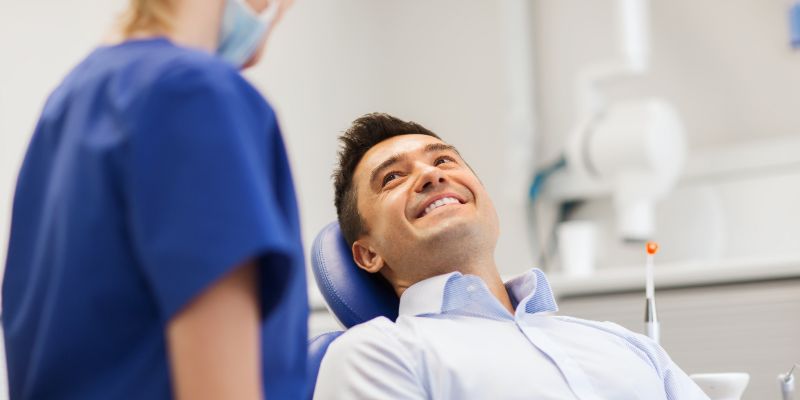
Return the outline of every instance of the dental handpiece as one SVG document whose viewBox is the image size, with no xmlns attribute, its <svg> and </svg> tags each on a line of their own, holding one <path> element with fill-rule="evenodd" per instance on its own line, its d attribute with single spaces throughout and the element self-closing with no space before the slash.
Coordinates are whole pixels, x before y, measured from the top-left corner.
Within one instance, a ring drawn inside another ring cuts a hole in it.
<svg viewBox="0 0 800 400">
<path fill-rule="evenodd" d="M 646 259 L 646 301 L 645 318 L 646 334 L 658 344 L 660 341 L 660 327 L 657 316 L 654 294 L 654 256 L 658 249 L 658 244 L 654 242 L 647 242 L 646 247 L 647 254 Z"/>
<path fill-rule="evenodd" d="M 798 366 L 798 364 L 794 364 L 787 374 L 778 374 L 778 380 L 781 388 L 782 398 L 784 400 L 794 400 L 795 386 L 795 381 L 793 373 L 794 369 Z"/>
</svg>

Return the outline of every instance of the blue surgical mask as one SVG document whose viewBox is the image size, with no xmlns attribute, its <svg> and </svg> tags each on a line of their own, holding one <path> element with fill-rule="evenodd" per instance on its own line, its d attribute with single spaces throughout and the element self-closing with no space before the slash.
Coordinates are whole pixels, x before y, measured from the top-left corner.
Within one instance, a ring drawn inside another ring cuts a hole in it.
<svg viewBox="0 0 800 400">
<path fill-rule="evenodd" d="M 225 8 L 222 17 L 217 54 L 224 59 L 238 68 L 242 68 L 246 62 L 250 60 L 256 52 L 264 37 L 269 30 L 277 14 L 279 7 L 279 0 L 272 0 L 270 5 L 264 13 L 263 17 L 259 17 L 244 0 L 226 0 Z"/>
</svg>

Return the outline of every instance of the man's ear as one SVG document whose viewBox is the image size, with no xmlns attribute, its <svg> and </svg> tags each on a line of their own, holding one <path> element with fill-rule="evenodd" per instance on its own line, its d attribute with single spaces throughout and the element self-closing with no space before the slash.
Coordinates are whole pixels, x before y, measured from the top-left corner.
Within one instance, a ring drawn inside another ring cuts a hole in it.
<svg viewBox="0 0 800 400">
<path fill-rule="evenodd" d="M 384 267 L 385 263 L 382 257 L 374 251 L 375 250 L 364 241 L 360 239 L 354 242 L 352 246 L 352 252 L 354 260 L 358 267 L 370 273 L 377 273 Z"/>
</svg>

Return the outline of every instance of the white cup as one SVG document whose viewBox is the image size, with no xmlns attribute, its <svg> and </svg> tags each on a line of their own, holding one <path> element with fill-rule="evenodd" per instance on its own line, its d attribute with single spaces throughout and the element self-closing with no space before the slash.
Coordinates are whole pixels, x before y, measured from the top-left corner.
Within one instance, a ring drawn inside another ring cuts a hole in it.
<svg viewBox="0 0 800 400">
<path fill-rule="evenodd" d="M 703 391 L 712 400 L 739 400 L 746 388 L 750 378 L 749 373 L 704 373 L 702 374 L 693 374 L 689 376 Z"/>
<path fill-rule="evenodd" d="M 561 265 L 561 269 L 565 276 L 574 277 L 585 277 L 593 274 L 595 265 L 596 226 L 594 222 L 588 221 L 575 220 L 561 223 L 557 229 L 558 246 Z"/>
</svg>

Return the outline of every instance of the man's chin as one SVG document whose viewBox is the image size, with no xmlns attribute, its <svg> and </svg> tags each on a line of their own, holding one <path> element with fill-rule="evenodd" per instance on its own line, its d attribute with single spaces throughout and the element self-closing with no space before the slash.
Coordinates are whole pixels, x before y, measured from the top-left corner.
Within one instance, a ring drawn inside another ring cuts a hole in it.
<svg viewBox="0 0 800 400">
<path fill-rule="evenodd" d="M 472 236 L 481 229 L 475 221 L 469 221 L 463 218 L 448 218 L 440 221 L 437 221 L 429 226 L 423 228 L 420 232 L 421 239 L 426 242 L 437 242 L 440 246 L 451 241 L 460 241 Z"/>
</svg>

